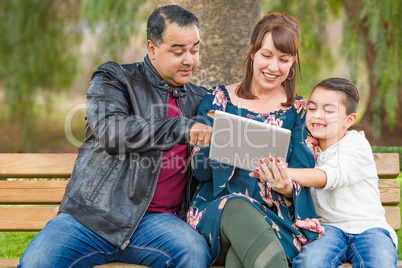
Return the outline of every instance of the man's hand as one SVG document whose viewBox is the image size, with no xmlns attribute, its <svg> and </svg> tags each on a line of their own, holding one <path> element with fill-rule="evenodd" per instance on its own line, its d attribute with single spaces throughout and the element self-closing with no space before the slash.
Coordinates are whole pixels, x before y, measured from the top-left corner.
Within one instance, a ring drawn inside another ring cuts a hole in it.
<svg viewBox="0 0 402 268">
<path fill-rule="evenodd" d="M 206 125 L 201 123 L 197 122 L 192 127 L 190 131 L 190 144 L 199 146 L 206 147 L 210 145 L 212 132 L 212 127 Z"/>
</svg>

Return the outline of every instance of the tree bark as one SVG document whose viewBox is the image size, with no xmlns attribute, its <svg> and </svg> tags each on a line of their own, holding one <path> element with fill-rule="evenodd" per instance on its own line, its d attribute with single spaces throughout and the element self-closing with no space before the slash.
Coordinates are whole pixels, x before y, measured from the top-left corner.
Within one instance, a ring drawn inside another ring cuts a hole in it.
<svg viewBox="0 0 402 268">
<path fill-rule="evenodd" d="M 154 7 L 157 7 L 168 4 L 177 4 L 182 6 L 192 12 L 199 18 L 201 30 L 200 61 L 198 68 L 192 80 L 192 83 L 209 88 L 216 85 L 225 84 L 231 84 L 240 81 L 242 77 L 242 59 L 249 43 L 249 39 L 252 29 L 261 16 L 260 11 L 260 0 L 234 0 L 230 1 L 214 0 L 203 1 L 199 0 L 152 0 Z"/>
</svg>

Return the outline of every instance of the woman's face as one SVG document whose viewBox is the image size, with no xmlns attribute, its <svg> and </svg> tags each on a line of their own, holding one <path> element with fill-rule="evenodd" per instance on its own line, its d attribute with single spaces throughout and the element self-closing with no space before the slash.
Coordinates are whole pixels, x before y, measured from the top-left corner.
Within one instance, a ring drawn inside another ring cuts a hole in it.
<svg viewBox="0 0 402 268">
<path fill-rule="evenodd" d="M 252 56 L 253 62 L 253 81 L 252 83 L 256 90 L 273 90 L 278 89 L 288 76 L 291 67 L 294 61 L 294 57 L 289 54 L 284 53 L 276 49 L 273 41 L 271 32 L 265 33 L 265 35 L 260 49 Z"/>
</svg>

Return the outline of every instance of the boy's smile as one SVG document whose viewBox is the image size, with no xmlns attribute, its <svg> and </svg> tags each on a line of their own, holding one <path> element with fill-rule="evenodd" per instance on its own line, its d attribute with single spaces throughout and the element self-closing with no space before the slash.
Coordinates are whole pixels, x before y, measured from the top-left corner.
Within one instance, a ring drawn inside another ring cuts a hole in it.
<svg viewBox="0 0 402 268">
<path fill-rule="evenodd" d="M 317 138 L 321 150 L 324 151 L 329 147 L 337 143 L 345 134 L 347 130 L 354 122 L 357 114 L 353 113 L 347 116 L 346 111 L 346 107 L 344 103 L 345 94 L 339 91 L 331 90 L 318 87 L 319 88 L 314 89 L 310 97 L 306 120 L 307 127 L 313 137 Z"/>
<path fill-rule="evenodd" d="M 312 128 L 315 129 L 319 129 L 327 126 L 325 124 L 317 123 L 312 123 Z"/>
</svg>

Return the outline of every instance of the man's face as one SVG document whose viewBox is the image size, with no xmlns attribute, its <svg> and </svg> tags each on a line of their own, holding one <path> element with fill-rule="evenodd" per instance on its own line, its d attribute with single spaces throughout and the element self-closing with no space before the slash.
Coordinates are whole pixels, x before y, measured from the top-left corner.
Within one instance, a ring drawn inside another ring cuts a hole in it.
<svg viewBox="0 0 402 268">
<path fill-rule="evenodd" d="M 194 25 L 187 27 L 180 27 L 174 23 L 167 24 L 164 35 L 164 40 L 157 46 L 148 40 L 147 44 L 148 50 L 148 55 L 151 62 L 163 80 L 170 82 L 174 86 L 181 86 L 190 82 L 191 78 L 197 67 L 198 63 L 200 36 L 197 27 Z"/>
</svg>

